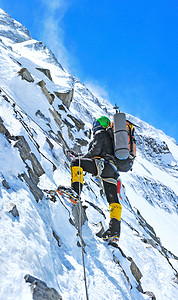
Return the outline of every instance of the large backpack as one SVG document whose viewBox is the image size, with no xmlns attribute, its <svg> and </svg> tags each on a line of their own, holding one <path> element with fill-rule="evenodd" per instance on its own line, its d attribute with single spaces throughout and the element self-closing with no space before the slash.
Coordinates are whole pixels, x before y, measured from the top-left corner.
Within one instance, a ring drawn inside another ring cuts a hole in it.
<svg viewBox="0 0 178 300">
<path fill-rule="evenodd" d="M 124 113 L 116 112 L 113 117 L 114 121 L 113 122 L 113 126 L 111 126 L 112 130 L 108 130 L 108 132 L 112 138 L 114 150 L 114 158 L 118 171 L 122 172 L 126 172 L 130 170 L 131 170 L 136 154 L 136 145 L 134 135 L 134 126 L 130 121 L 126 120 L 126 117 Z"/>
</svg>

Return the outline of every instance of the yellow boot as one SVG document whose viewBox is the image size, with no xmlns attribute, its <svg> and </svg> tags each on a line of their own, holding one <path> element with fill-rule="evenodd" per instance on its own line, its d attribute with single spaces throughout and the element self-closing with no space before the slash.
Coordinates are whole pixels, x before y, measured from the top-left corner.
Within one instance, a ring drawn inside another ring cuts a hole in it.
<svg viewBox="0 0 178 300">
<path fill-rule="evenodd" d="M 103 237 L 103 239 L 107 241 L 108 240 L 112 238 L 114 238 L 119 239 L 120 235 L 121 223 L 121 219 L 122 205 L 118 203 L 111 203 L 109 206 L 110 214 L 110 218 L 109 229 L 105 231 L 102 237 Z"/>
<path fill-rule="evenodd" d="M 110 219 L 114 218 L 118 220 L 119 221 L 121 221 L 121 217 L 122 205 L 118 203 L 112 203 L 109 205 L 110 215 Z"/>
<path fill-rule="evenodd" d="M 78 166 L 73 166 L 70 168 L 71 172 L 71 185 L 75 192 L 79 195 L 80 191 L 81 192 L 83 184 L 83 168 Z"/>
</svg>

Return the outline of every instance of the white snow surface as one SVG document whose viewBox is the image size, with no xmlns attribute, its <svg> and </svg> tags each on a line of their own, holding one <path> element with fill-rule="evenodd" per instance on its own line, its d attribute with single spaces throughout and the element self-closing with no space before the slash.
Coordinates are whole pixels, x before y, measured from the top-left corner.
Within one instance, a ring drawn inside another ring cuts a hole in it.
<svg viewBox="0 0 178 300">
<path fill-rule="evenodd" d="M 49 132 L 55 138 L 61 133 L 65 141 L 65 147 L 76 148 L 78 138 L 89 142 L 89 130 L 95 116 L 106 115 L 111 119 L 114 112 L 111 104 L 104 100 L 99 100 L 78 80 L 65 71 L 50 50 L 41 42 L 34 40 L 30 37 L 26 28 L 0 9 L 0 119 L 12 137 L 23 136 L 43 168 L 45 172 L 40 178 L 38 187 L 42 189 L 55 189 L 59 184 L 70 186 L 70 162 L 65 155 L 61 145 L 48 136 Z M 32 166 L 28 159 L 24 164 L 14 140 L 9 141 L 5 134 L 0 133 L 0 241 L 0 300 L 22 300 L 33 299 L 29 284 L 25 283 L 24 276 L 29 274 L 45 282 L 48 286 L 53 288 L 66 300 L 85 299 L 85 291 L 82 262 L 81 247 L 76 246 L 78 241 L 77 230 L 69 221 L 69 213 L 72 209 L 62 204 L 62 197 L 54 203 L 43 196 L 42 200 L 36 201 L 28 185 L 19 175 L 28 174 L 27 169 Z M 161 131 L 133 116 L 126 115 L 136 126 L 137 154 L 132 172 L 120 174 L 122 180 L 121 203 L 123 207 L 122 216 L 122 229 L 120 241 L 120 246 L 127 257 L 131 257 L 141 272 L 142 276 L 140 282 L 144 292 L 148 291 L 154 293 L 157 300 L 178 299 L 178 284 L 176 274 L 178 255 L 178 241 L 177 237 L 178 219 L 177 211 L 178 199 L 178 147 L 174 139 L 167 136 Z M 138 283 L 131 273 L 129 261 L 120 254 L 119 250 L 105 244 L 96 235 L 100 221 L 107 228 L 109 221 L 109 215 L 108 204 L 104 195 L 100 196 L 100 189 L 92 176 L 84 175 L 84 181 L 89 185 L 84 187 L 81 195 L 82 201 L 89 207 L 85 210 L 88 219 L 82 227 L 82 234 L 85 244 L 85 260 L 87 283 L 89 299 L 95 300 L 122 299 L 152 299 L 149 295 L 137 291 Z M 58 109 L 64 102 L 55 96 L 53 104 L 50 104 L 37 83 L 41 80 L 45 81 L 47 90 L 51 93 L 58 92 L 66 92 L 73 88 L 75 93 L 69 109 L 63 106 L 65 110 Z M 22 68 L 27 68 L 35 81 L 30 83 L 22 79 L 17 72 Z M 62 123 L 59 127 L 50 111 L 55 109 L 60 114 Z M 12 202 L 16 205 L 20 217 L 15 217 L 9 212 Z M 100 207 L 106 216 L 106 220 L 97 210 L 87 204 L 87 200 Z M 84 130 L 77 128 L 71 116 L 85 123 Z M 36 68 L 41 68 L 50 70 L 52 81 L 40 71 Z M 113 259 L 114 254 L 119 259 L 122 269 Z M 60 248 L 54 236 L 53 231 L 59 236 Z M 88 145 L 80 148 L 84 154 L 87 150 Z M 48 137 L 53 146 L 51 150 L 46 138 Z M 39 145 L 40 153 L 35 146 L 34 141 Z M 4 184 L 4 179 L 8 183 L 9 189 Z M 140 215 L 144 218 L 145 223 L 139 219 Z M 57 169 L 53 170 L 52 163 L 56 165 Z M 125 274 L 129 277 L 130 283 L 127 282 Z M 70 128 L 66 125 L 66 121 L 70 123 Z M 36 111 L 42 112 L 41 117 Z"/>
</svg>

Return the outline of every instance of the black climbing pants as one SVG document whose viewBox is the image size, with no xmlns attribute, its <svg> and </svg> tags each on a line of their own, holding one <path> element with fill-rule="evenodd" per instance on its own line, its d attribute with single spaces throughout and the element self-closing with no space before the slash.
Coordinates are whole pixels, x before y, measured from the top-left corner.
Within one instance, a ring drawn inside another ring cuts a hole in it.
<svg viewBox="0 0 178 300">
<path fill-rule="evenodd" d="M 117 193 L 117 183 L 118 175 L 111 165 L 107 162 L 104 163 L 104 168 L 101 174 L 101 177 L 103 181 L 103 184 L 107 200 L 109 204 L 114 203 L 119 203 L 119 201 Z M 80 166 L 83 170 L 84 171 L 89 173 L 95 176 L 97 176 L 98 171 L 97 166 L 94 159 L 86 158 L 82 158 L 81 156 L 79 163 L 79 158 L 75 158 L 71 163 L 71 167 L 76 166 Z M 71 185 L 78 194 L 79 187 L 78 189 L 79 183 L 75 182 Z"/>
</svg>

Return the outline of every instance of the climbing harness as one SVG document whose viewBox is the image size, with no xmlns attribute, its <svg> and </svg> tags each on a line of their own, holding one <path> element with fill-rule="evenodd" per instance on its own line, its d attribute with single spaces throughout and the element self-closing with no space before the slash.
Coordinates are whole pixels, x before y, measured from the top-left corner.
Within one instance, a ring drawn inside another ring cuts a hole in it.
<svg viewBox="0 0 178 300">
<path fill-rule="evenodd" d="M 94 177 L 100 177 L 102 173 L 102 172 L 104 169 L 104 165 L 105 161 L 104 158 L 96 157 L 94 157 L 95 162 L 97 169 L 97 175 Z"/>
</svg>

